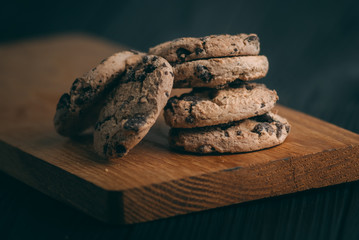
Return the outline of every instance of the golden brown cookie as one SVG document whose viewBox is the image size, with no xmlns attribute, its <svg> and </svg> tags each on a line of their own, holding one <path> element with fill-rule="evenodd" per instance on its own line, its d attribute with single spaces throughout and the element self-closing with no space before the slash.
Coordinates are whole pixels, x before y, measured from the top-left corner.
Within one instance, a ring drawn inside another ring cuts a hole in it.
<svg viewBox="0 0 359 240">
<path fill-rule="evenodd" d="M 270 113 L 266 113 L 266 114 L 235 122 L 214 126 L 198 128 L 184 129 L 180 129 L 174 128 L 170 130 L 170 145 L 175 148 L 190 152 L 194 152 L 203 154 L 210 153 L 234 153 L 254 151 L 275 146 L 284 142 L 288 135 L 290 130 L 290 126 L 286 119 L 276 114 Z"/>
<path fill-rule="evenodd" d="M 225 34 L 227 35 L 211 35 L 206 37 L 196 38 L 191 37 L 179 38 L 172 41 L 165 42 L 149 49 L 149 54 L 157 55 L 163 57 L 172 63 L 177 63 L 197 59 L 203 59 L 217 57 L 239 56 L 244 55 L 258 55 L 260 50 L 260 44 L 258 36 L 255 34 L 245 34 L 231 35 Z"/>
<path fill-rule="evenodd" d="M 101 108 L 104 104 L 104 100 L 106 96 L 119 82 L 128 65 L 130 65 L 137 59 L 144 55 L 136 51 L 124 51 L 115 54 L 105 59 L 97 66 L 74 81 L 69 92 L 62 95 L 58 103 L 54 119 L 55 128 L 58 133 L 64 136 L 75 136 L 88 128 L 95 125 L 99 113 Z"/>
<path fill-rule="evenodd" d="M 240 82 L 235 85 L 222 89 L 196 88 L 190 93 L 183 94 L 179 97 L 172 97 L 168 102 L 164 110 L 164 116 L 167 124 L 172 127 L 177 128 L 190 128 L 208 126 L 226 123 L 240 120 L 258 115 L 264 114 L 272 109 L 278 99 L 276 91 L 267 89 L 264 84 Z"/>
<path fill-rule="evenodd" d="M 105 106 L 101 111 L 94 133 L 94 148 L 99 155 L 110 158 L 115 157 L 121 157 L 127 154 L 129 150 L 141 141 L 155 122 L 158 116 L 169 98 L 173 83 L 173 74 L 171 65 L 163 58 L 157 56 L 149 55 L 141 58 L 133 67 L 128 69 L 117 88 L 108 98 Z"/>
<path fill-rule="evenodd" d="M 231 57 L 215 58 L 200 60 L 196 60 L 179 64 L 175 64 L 173 67 L 174 73 L 174 88 L 186 88 L 201 87 L 216 88 L 216 87 L 228 84 L 238 79 L 246 81 L 258 79 L 265 77 L 268 71 L 269 64 L 266 56 L 241 56 L 237 57 Z"/>
</svg>

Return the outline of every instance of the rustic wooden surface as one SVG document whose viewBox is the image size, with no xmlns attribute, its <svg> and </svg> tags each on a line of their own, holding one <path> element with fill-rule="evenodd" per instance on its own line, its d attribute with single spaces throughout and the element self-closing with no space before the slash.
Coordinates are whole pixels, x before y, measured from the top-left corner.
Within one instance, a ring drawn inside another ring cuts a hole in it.
<svg viewBox="0 0 359 240">
<path fill-rule="evenodd" d="M 166 139 L 167 129 L 161 119 L 142 143 L 121 160 L 106 161 L 97 157 L 91 148 L 91 137 L 87 136 L 71 141 L 56 134 L 52 126 L 52 118 L 57 100 L 61 93 L 68 89 L 72 80 L 95 65 L 103 58 L 118 50 L 118 46 L 95 39 L 90 39 L 83 36 L 68 36 L 35 41 L 24 44 L 13 44 L 1 47 L 0 72 L 1 85 L 0 110 L 3 114 L 1 120 L 0 134 L 1 170 L 49 195 L 66 202 L 99 219 L 110 222 L 132 223 L 145 221 L 247 201 L 341 183 L 358 179 L 359 136 L 350 132 L 306 115 L 283 107 L 277 107 L 280 114 L 288 118 L 293 126 L 291 135 L 283 145 L 262 151 L 251 153 L 214 156 L 200 156 L 169 151 Z"/>
</svg>

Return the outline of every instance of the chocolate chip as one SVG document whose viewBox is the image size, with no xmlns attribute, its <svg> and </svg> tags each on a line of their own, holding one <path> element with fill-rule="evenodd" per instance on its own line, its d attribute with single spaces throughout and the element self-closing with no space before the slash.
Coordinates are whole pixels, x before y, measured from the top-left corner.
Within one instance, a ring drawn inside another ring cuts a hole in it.
<svg viewBox="0 0 359 240">
<path fill-rule="evenodd" d="M 235 43 L 231 43 L 232 47 L 233 46 L 237 45 Z"/>
<path fill-rule="evenodd" d="M 189 111 L 188 111 L 190 115 L 185 119 L 187 121 L 185 122 L 192 123 L 195 121 L 195 117 L 192 115 L 193 107 L 197 104 L 197 100 L 196 99 L 194 100 L 190 100 L 193 102 L 190 104 L 190 108 Z M 197 96 L 193 96 L 191 97 L 195 97 Z"/>
<path fill-rule="evenodd" d="M 282 123 L 277 121 L 275 124 L 277 128 L 276 137 L 279 138 L 282 136 L 282 130 L 283 124 Z"/>
<path fill-rule="evenodd" d="M 135 81 L 135 71 L 132 69 L 128 69 L 126 73 L 125 79 L 127 79 L 123 81 L 124 83 L 128 82 L 132 82 Z"/>
<path fill-rule="evenodd" d="M 260 123 L 256 125 L 255 126 L 251 131 L 251 132 L 256 133 L 260 136 L 261 136 L 261 132 L 262 132 L 264 128 L 262 124 Z"/>
<path fill-rule="evenodd" d="M 168 71 L 165 71 L 164 74 L 167 75 L 168 75 Z"/>
<path fill-rule="evenodd" d="M 80 80 L 77 78 L 76 78 L 72 85 L 70 92 L 71 90 L 72 92 L 75 91 L 80 83 Z"/>
<path fill-rule="evenodd" d="M 83 84 L 83 88 L 81 90 L 82 93 L 86 93 L 87 92 L 92 91 L 92 88 L 90 84 L 84 83 Z"/>
<path fill-rule="evenodd" d="M 56 109 L 68 108 L 70 104 L 70 95 L 66 93 L 61 96 L 57 105 L 57 108 Z"/>
<path fill-rule="evenodd" d="M 142 60 L 144 62 L 142 63 L 147 63 L 149 59 L 149 57 L 148 56 L 144 56 Z"/>
<path fill-rule="evenodd" d="M 195 68 L 195 75 L 203 81 L 203 82 L 208 83 L 213 79 L 213 75 L 210 72 L 207 67 L 199 64 L 197 64 Z"/>
<path fill-rule="evenodd" d="M 99 63 L 102 64 L 109 58 L 106 58 L 104 59 Z"/>
<path fill-rule="evenodd" d="M 286 132 L 289 133 L 290 130 L 290 126 L 289 125 L 285 125 Z"/>
<path fill-rule="evenodd" d="M 225 137 L 229 137 L 229 133 L 227 131 L 223 134 L 225 134 Z"/>
<path fill-rule="evenodd" d="M 261 108 L 264 108 L 266 106 L 264 102 L 261 103 Z"/>
<path fill-rule="evenodd" d="M 146 122 L 146 118 L 141 114 L 136 114 L 136 115 L 128 119 L 124 125 L 124 129 L 133 131 L 138 132 L 140 127 L 144 125 Z"/>
<path fill-rule="evenodd" d="M 234 52 L 237 52 L 239 50 L 236 48 L 234 48 Z"/>
<path fill-rule="evenodd" d="M 171 76 L 174 77 L 174 73 L 172 72 L 170 72 Z"/>
<path fill-rule="evenodd" d="M 148 73 L 152 73 L 156 68 L 153 64 L 149 64 L 145 67 L 144 72 L 148 74 Z"/>
<path fill-rule="evenodd" d="M 173 104 L 174 105 L 178 103 L 178 97 L 174 96 L 175 97 L 170 98 L 167 103 L 165 107 L 164 106 L 164 110 L 165 110 L 169 109 L 173 114 L 174 112 Z"/>
<path fill-rule="evenodd" d="M 152 59 L 152 61 L 154 61 L 158 60 L 158 57 L 156 56 L 155 55 Z"/>
<path fill-rule="evenodd" d="M 167 103 L 171 104 L 175 104 L 178 103 L 178 98 L 179 97 L 175 96 L 171 98 L 170 98 Z"/>
<path fill-rule="evenodd" d="M 166 97 L 169 97 L 169 93 L 170 92 L 166 91 L 165 92 Z"/>
<path fill-rule="evenodd" d="M 142 74 L 140 75 L 139 75 L 137 79 L 139 82 L 143 82 L 146 78 L 146 74 Z"/>
<path fill-rule="evenodd" d="M 255 41 L 258 40 L 258 37 L 253 35 L 250 36 L 245 39 L 245 40 L 249 42 Z"/>
<path fill-rule="evenodd" d="M 198 55 L 204 51 L 202 48 L 196 48 L 195 51 L 196 55 Z"/>
<path fill-rule="evenodd" d="M 185 61 L 185 58 L 192 53 L 188 50 L 184 48 L 180 48 L 178 49 L 177 49 L 176 53 L 179 60 L 180 61 Z"/>
<path fill-rule="evenodd" d="M 166 63 L 164 63 L 163 62 L 162 67 L 167 67 Z"/>
<path fill-rule="evenodd" d="M 236 132 L 238 136 L 242 134 L 243 133 L 239 130 Z"/>
<path fill-rule="evenodd" d="M 201 37 L 200 39 L 202 42 L 202 48 L 205 49 L 206 43 L 208 37 Z"/>
<path fill-rule="evenodd" d="M 121 156 L 125 155 L 123 154 L 126 153 L 127 149 L 125 148 L 126 147 L 120 144 L 119 144 L 117 145 L 116 145 L 115 149 L 116 153 L 120 156 Z"/>
</svg>

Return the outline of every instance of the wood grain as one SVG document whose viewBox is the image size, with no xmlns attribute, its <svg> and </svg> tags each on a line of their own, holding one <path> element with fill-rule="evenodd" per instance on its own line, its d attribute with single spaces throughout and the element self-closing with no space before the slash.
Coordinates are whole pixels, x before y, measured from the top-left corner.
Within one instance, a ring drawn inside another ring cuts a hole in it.
<svg viewBox="0 0 359 240">
<path fill-rule="evenodd" d="M 114 223 L 136 223 L 258 199 L 341 183 L 359 179 L 359 135 L 353 133 L 299 112 L 280 106 L 276 108 L 278 112 L 289 120 L 292 125 L 292 131 L 285 143 L 277 147 L 251 153 L 202 156 L 171 151 L 168 147 L 167 140 L 168 127 L 164 123 L 163 118 L 159 119 L 146 138 L 124 158 L 109 161 L 99 158 L 93 151 L 91 133 L 74 140 L 65 139 L 55 133 L 52 123 L 56 103 L 60 95 L 68 89 L 73 79 L 94 66 L 105 57 L 119 50 L 118 46 L 101 40 L 78 35 L 42 39 L 30 42 L 0 46 L 0 75 L 1 83 L 0 110 L 2 114 L 0 121 L 0 169 L 29 185 L 55 198 L 68 203 L 103 221 Z"/>
</svg>

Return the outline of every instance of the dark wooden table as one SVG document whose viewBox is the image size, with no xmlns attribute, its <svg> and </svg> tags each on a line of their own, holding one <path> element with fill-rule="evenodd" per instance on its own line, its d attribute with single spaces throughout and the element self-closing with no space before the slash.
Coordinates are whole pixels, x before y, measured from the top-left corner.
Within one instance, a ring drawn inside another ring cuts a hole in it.
<svg viewBox="0 0 359 240">
<path fill-rule="evenodd" d="M 73 208 L 48 197 L 0 172 L 0 239 L 7 239 L 153 239 L 293 239 L 357 239 L 359 235 L 359 208 L 357 204 L 359 197 L 359 182 L 348 183 L 330 187 L 261 200 L 150 222 L 125 226 L 106 225 L 80 212 Z M 119 49 L 117 45 L 109 44 L 99 44 L 102 40 L 79 35 L 64 35 L 9 44 L 0 45 L 1 102 L 18 101 L 18 108 L 12 109 L 3 104 L 0 110 L 2 113 L 0 123 L 5 124 L 8 116 L 17 116 L 20 120 L 29 117 L 36 121 L 36 116 L 29 114 L 32 107 L 46 115 L 53 112 L 53 100 L 59 96 L 39 94 L 36 90 L 21 96 L 16 96 L 17 90 L 23 94 L 31 87 L 31 82 L 26 82 L 26 74 L 41 79 L 42 87 L 54 90 L 50 82 L 61 79 L 66 79 L 63 84 L 64 88 L 76 77 L 88 69 L 88 63 L 81 63 L 80 59 L 86 56 L 104 58 Z M 359 85 L 355 82 L 351 82 L 353 89 L 345 88 L 345 92 L 340 92 L 341 98 L 336 99 L 336 104 L 331 107 L 312 106 L 313 100 L 304 95 L 300 103 L 304 106 L 302 110 L 309 112 L 315 110 L 318 117 L 324 118 L 352 131 L 359 129 L 358 115 L 359 103 L 353 92 Z M 81 53 L 78 59 L 67 59 L 66 53 L 59 52 L 63 47 Z M 290 93 L 295 91 L 278 86 L 278 92 L 290 100 Z M 42 79 L 44 73 L 53 72 L 58 79 Z M 338 107 L 350 105 L 352 111 L 337 111 Z M 40 98 L 44 104 L 34 106 L 30 103 L 36 102 Z M 316 88 L 315 84 L 307 87 L 309 92 Z M 44 61 L 30 61 L 41 57 Z M 334 87 L 328 87 L 327 91 L 334 91 Z M 59 64 L 65 68 L 60 69 L 56 68 Z M 59 94 L 64 90 L 61 88 L 57 90 Z M 94 50 L 89 53 L 89 48 Z M 94 59 L 93 66 L 97 63 Z M 325 99 L 325 94 L 321 99 Z"/>
</svg>

